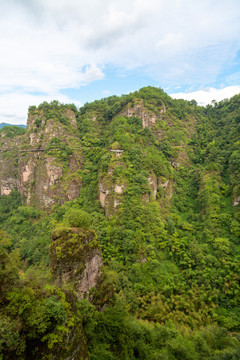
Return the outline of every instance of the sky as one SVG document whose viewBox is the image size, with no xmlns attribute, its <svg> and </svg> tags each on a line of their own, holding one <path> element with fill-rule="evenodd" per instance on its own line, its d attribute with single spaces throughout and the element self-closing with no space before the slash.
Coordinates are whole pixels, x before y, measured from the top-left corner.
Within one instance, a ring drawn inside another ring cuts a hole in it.
<svg viewBox="0 0 240 360">
<path fill-rule="evenodd" d="M 195 99 L 200 106 L 229 97 L 240 92 L 240 0 L 234 0 L 77 0 L 0 0 L 0 122 L 15 124 L 26 124 L 28 107 L 56 99 L 62 103 L 73 103 L 78 107 L 86 103 L 112 95 L 127 94 L 148 85 L 160 87 L 174 98 Z"/>
</svg>

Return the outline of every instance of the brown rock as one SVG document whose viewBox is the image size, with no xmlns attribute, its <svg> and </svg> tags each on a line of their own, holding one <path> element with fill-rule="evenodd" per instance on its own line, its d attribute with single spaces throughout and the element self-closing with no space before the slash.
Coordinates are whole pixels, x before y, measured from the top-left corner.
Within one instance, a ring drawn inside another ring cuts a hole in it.
<svg viewBox="0 0 240 360">
<path fill-rule="evenodd" d="M 71 284 L 73 287 L 78 298 L 81 299 L 85 297 L 89 297 L 90 290 L 96 286 L 101 275 L 102 257 L 98 245 L 95 232 L 93 230 L 80 228 L 63 228 L 59 230 L 55 230 L 52 237 L 52 243 L 50 251 L 50 266 L 54 277 L 61 285 L 66 284 Z"/>
</svg>

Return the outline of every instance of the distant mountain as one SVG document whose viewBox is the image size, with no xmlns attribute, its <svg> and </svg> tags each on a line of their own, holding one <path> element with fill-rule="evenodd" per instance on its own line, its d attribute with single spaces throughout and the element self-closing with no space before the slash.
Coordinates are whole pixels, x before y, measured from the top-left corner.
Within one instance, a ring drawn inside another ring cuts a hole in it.
<svg viewBox="0 0 240 360">
<path fill-rule="evenodd" d="M 16 125 L 5 123 L 0 123 L 0 129 L 4 127 L 5 126 L 16 126 L 24 128 L 28 127 L 25 125 Z"/>
</svg>

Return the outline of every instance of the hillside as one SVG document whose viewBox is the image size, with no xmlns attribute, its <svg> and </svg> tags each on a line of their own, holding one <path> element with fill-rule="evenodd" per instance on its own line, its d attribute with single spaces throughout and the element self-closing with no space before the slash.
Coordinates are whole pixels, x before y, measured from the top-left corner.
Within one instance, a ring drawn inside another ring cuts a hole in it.
<svg viewBox="0 0 240 360">
<path fill-rule="evenodd" d="M 78 110 L 74 105 L 62 105 L 55 101 L 50 104 L 45 103 L 29 109 L 27 130 L 20 133 L 1 131 L 0 174 L 0 255 L 1 259 L 0 272 L 0 359 L 81 359 L 108 360 L 116 359 L 211 360 L 240 359 L 240 310 L 239 306 L 240 250 L 239 240 L 240 232 L 240 95 L 202 108 L 194 101 L 174 100 L 159 88 L 147 87 L 128 95 L 114 96 L 86 104 Z"/>
<path fill-rule="evenodd" d="M 0 129 L 1 129 L 6 126 L 11 126 L 9 127 L 14 126 L 15 127 L 16 126 L 17 127 L 26 128 L 26 125 L 14 125 L 7 123 L 0 123 Z"/>
</svg>

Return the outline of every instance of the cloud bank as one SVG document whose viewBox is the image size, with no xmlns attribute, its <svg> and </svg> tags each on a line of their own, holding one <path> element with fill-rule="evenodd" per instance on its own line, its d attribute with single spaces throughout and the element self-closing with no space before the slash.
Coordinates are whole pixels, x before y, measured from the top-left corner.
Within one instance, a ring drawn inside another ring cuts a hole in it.
<svg viewBox="0 0 240 360">
<path fill-rule="evenodd" d="M 160 86 L 171 88 L 176 85 L 194 90 L 200 87 L 215 87 L 220 77 L 225 71 L 229 74 L 222 80 L 225 87 L 239 84 L 238 58 L 240 49 L 240 6 L 238 0 L 221 1 L 197 0 L 134 0 L 130 2 L 125 0 L 50 0 L 10 0 L 0 3 L 0 44 L 2 51 L 0 59 L 0 122 L 10 118 L 17 123 L 26 118 L 27 106 L 49 99 L 55 98 L 60 101 L 72 102 L 76 100 L 61 94 L 69 89 L 78 89 L 105 78 L 107 66 L 113 66 L 121 75 L 125 71 L 142 71 L 148 77 L 158 81 Z"/>
<path fill-rule="evenodd" d="M 210 88 L 202 90 L 190 92 L 188 93 L 174 93 L 169 95 L 172 97 L 178 99 L 183 99 L 191 101 L 193 99 L 197 101 L 199 105 L 204 106 L 208 104 L 211 104 L 213 100 L 217 101 L 218 102 L 224 99 L 228 99 L 235 95 L 240 93 L 240 86 L 229 86 L 222 89 Z"/>
</svg>

